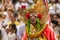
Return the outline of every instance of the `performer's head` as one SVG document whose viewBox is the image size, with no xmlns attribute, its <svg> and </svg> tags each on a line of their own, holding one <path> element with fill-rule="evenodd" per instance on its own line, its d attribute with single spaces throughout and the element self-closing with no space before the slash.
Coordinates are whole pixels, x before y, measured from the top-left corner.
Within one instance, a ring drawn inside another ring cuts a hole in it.
<svg viewBox="0 0 60 40">
<path fill-rule="evenodd" d="M 34 24 L 36 23 L 37 13 L 33 12 L 35 13 L 31 13 L 30 16 L 30 21 L 33 25 Z"/>
<path fill-rule="evenodd" d="M 35 12 L 31 12 L 27 14 L 26 15 L 27 19 L 30 20 L 31 25 L 32 24 L 37 24 L 39 20 L 39 24 L 42 19 L 42 14 L 40 13 Z"/>
</svg>

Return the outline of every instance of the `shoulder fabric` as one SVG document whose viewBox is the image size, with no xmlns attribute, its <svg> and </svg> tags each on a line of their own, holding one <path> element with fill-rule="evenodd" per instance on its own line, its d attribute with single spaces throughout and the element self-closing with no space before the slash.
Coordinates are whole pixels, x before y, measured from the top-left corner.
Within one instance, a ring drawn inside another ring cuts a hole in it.
<svg viewBox="0 0 60 40">
<path fill-rule="evenodd" d="M 45 30 L 44 33 L 46 36 L 48 40 L 56 40 L 56 36 L 55 36 L 54 32 L 51 27 L 48 26 Z"/>
</svg>

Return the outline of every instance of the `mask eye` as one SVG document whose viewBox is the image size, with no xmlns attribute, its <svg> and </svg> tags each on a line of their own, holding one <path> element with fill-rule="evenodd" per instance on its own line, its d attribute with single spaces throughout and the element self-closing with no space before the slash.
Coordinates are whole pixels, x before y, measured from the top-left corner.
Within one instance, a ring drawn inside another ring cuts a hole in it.
<svg viewBox="0 0 60 40">
<path fill-rule="evenodd" d="M 34 17 L 36 17 L 35 15 Z"/>
</svg>

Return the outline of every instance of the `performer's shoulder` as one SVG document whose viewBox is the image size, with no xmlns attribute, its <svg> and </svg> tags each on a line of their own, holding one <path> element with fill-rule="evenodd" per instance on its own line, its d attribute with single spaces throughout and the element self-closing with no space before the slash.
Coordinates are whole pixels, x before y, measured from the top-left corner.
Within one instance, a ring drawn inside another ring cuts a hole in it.
<svg viewBox="0 0 60 40">
<path fill-rule="evenodd" d="M 52 27 L 48 25 L 47 26 L 45 29 L 45 31 L 49 31 L 50 32 L 54 31 Z"/>
</svg>

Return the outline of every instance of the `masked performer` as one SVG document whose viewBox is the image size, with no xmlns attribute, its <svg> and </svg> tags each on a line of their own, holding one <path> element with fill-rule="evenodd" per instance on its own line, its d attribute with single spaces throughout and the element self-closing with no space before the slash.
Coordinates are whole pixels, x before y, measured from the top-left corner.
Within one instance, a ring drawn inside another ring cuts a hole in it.
<svg viewBox="0 0 60 40">
<path fill-rule="evenodd" d="M 24 33 L 22 40 L 56 40 L 55 34 L 54 33 L 53 29 L 49 26 L 49 23 L 47 21 L 48 20 L 48 13 L 45 6 L 44 7 L 43 0 L 41 0 L 36 3 L 40 5 L 37 5 L 37 7 L 35 7 L 35 9 L 32 12 L 30 11 L 30 13 L 26 14 L 26 17 L 27 17 L 27 25 L 26 25 L 26 32 Z M 39 3 L 40 3 L 40 4 Z"/>
</svg>

